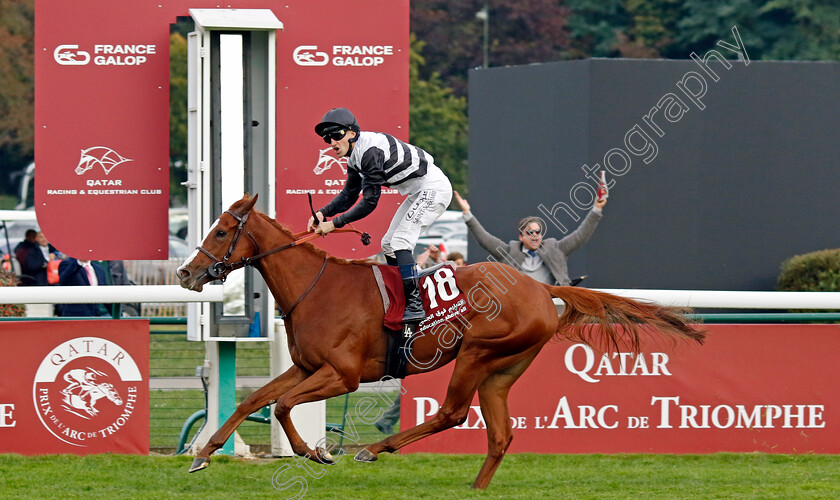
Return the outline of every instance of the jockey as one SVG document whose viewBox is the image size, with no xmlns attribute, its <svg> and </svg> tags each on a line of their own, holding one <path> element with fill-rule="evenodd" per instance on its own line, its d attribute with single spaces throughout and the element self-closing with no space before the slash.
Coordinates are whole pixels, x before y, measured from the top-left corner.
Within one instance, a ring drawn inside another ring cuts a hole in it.
<svg viewBox="0 0 840 500">
<path fill-rule="evenodd" d="M 67 395 L 71 394 L 73 390 L 78 388 L 80 389 L 79 394 L 83 393 L 90 390 L 96 382 L 96 377 L 97 373 L 93 371 L 89 372 L 83 369 L 78 368 L 67 371 L 64 376 L 64 380 L 70 384 L 61 392 Z"/>
<path fill-rule="evenodd" d="M 316 212 L 317 222 L 311 216 L 307 228 L 323 235 L 368 215 L 376 208 L 383 186 L 396 188 L 406 198 L 397 211 L 382 241 L 382 250 L 389 265 L 398 266 L 402 278 L 406 301 L 403 323 L 416 325 L 425 318 L 418 285 L 418 276 L 413 250 L 421 233 L 444 213 L 451 200 L 452 188 L 449 180 L 439 167 L 434 164 L 434 158 L 419 147 L 405 143 L 386 133 L 361 131 L 354 115 L 347 108 L 334 108 L 326 113 L 315 127 L 315 132 L 329 144 L 339 157 L 347 157 L 347 180 L 342 191 L 328 204 Z M 323 219 L 338 214 L 330 222 Z M 361 192 L 362 200 L 356 203 Z"/>
</svg>

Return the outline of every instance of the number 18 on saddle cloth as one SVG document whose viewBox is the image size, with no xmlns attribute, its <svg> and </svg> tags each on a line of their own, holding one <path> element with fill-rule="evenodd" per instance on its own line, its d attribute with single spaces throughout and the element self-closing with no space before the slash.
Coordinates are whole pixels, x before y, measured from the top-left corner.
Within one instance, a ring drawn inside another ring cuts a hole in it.
<svg viewBox="0 0 840 500">
<path fill-rule="evenodd" d="M 427 317 L 417 328 L 415 334 L 431 330 L 440 324 L 449 322 L 466 313 L 470 310 L 465 294 L 458 288 L 455 275 L 455 269 L 452 263 L 448 262 L 422 271 L 419 278 L 423 304 Z M 379 286 L 385 312 L 384 325 L 388 329 L 401 331 L 403 327 L 402 319 L 405 306 L 402 281 L 398 268 L 391 266 L 374 266 L 373 271 Z"/>
</svg>

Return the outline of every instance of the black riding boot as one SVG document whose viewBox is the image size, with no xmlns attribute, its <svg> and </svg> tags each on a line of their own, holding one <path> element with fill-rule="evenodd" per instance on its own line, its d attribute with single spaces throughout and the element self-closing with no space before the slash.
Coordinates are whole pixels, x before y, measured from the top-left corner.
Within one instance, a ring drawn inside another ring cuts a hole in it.
<svg viewBox="0 0 840 500">
<path fill-rule="evenodd" d="M 413 254 L 410 250 L 395 250 L 395 256 L 403 283 L 404 293 L 406 304 L 403 322 L 415 326 L 426 317 L 419 288 L 419 280 L 416 265 Z"/>
<path fill-rule="evenodd" d="M 415 265 L 407 266 L 400 265 L 399 267 L 402 279 L 406 303 L 403 323 L 421 323 L 426 317 L 419 288 L 419 281 Z"/>
</svg>

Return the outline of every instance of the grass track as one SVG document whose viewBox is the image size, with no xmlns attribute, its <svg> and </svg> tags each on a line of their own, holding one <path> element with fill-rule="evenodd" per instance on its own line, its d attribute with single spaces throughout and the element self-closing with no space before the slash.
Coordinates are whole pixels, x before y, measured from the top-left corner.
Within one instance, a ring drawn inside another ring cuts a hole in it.
<svg viewBox="0 0 840 500">
<path fill-rule="evenodd" d="M 358 464 L 346 455 L 334 466 L 323 469 L 310 461 L 313 473 L 323 475 L 317 479 L 307 475 L 294 459 L 246 460 L 215 457 L 207 470 L 192 474 L 186 474 L 192 457 L 100 455 L 80 457 L 66 455 L 30 457 L 0 454 L 0 498 L 168 498 L 235 499 L 249 497 L 279 499 L 290 498 L 301 491 L 297 485 L 281 491 L 272 486 L 272 477 L 277 473 L 277 483 L 282 484 L 297 476 L 305 478 L 307 491 L 302 498 L 321 499 L 373 498 L 392 499 L 480 498 L 485 499 L 534 498 L 711 498 L 840 498 L 840 456 L 816 455 L 717 454 L 709 455 L 554 455 L 520 454 L 507 456 L 486 492 L 471 491 L 470 486 L 484 458 L 477 455 L 385 455 L 376 464 Z"/>
</svg>

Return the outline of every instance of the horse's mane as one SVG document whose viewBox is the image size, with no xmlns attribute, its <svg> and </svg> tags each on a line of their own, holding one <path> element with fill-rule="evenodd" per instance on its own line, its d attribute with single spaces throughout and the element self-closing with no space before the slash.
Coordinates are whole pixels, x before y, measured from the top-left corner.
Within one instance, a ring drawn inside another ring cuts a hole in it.
<svg viewBox="0 0 840 500">
<path fill-rule="evenodd" d="M 379 264 L 371 259 L 345 259 L 331 256 L 324 250 L 317 247 L 311 243 L 305 242 L 299 246 L 301 246 L 308 249 L 317 255 L 323 257 L 327 257 L 329 261 L 340 264 L 349 265 L 358 265 L 371 267 Z M 294 240 L 294 234 L 274 219 L 264 213 L 254 210 L 255 213 L 278 230 L 282 232 L 289 237 L 290 240 Z"/>
</svg>

